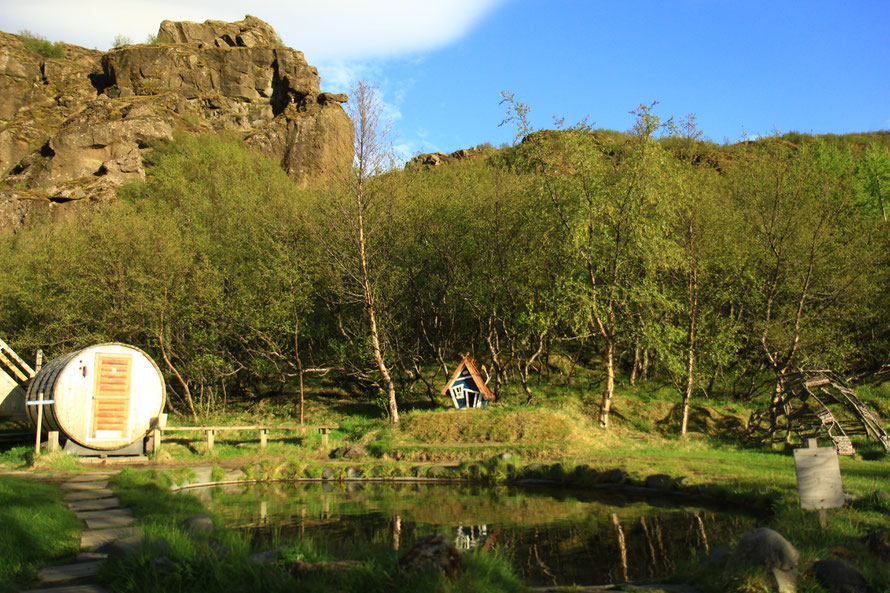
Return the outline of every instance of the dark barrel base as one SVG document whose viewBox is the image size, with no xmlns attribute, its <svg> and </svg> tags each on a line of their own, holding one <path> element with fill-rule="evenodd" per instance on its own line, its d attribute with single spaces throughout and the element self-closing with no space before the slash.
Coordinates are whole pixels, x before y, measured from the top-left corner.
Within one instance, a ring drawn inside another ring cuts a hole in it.
<svg viewBox="0 0 890 593">
<path fill-rule="evenodd" d="M 69 439 L 68 439 L 64 445 L 63 449 L 67 454 L 88 457 L 138 456 L 143 455 L 145 451 L 143 439 L 138 440 L 125 447 L 111 450 L 102 450 L 94 449 L 82 446 Z"/>
</svg>

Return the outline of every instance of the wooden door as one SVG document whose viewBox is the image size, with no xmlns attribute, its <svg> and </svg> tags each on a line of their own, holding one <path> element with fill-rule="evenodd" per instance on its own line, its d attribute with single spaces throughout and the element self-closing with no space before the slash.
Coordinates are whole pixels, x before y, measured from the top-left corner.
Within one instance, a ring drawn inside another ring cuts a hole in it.
<svg viewBox="0 0 890 593">
<path fill-rule="evenodd" d="M 129 417 L 132 354 L 117 354 L 97 353 L 95 359 L 95 379 L 92 412 L 92 422 L 91 437 L 115 439 L 128 438 L 127 430 Z"/>
</svg>

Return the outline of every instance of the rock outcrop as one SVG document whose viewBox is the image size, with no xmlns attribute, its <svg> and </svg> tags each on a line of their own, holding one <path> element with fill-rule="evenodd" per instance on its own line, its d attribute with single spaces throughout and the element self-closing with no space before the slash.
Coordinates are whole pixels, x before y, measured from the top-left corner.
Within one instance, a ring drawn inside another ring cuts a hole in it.
<svg viewBox="0 0 890 593">
<path fill-rule="evenodd" d="M 869 585 L 863 574 L 854 566 L 845 561 L 837 559 L 818 560 L 811 566 L 811 571 L 818 583 L 828 591 L 832 593 L 868 593 Z"/>
<path fill-rule="evenodd" d="M 172 138 L 178 130 L 193 133 L 224 131 L 240 134 L 248 144 L 276 159 L 290 176 L 303 185 L 320 182 L 351 163 L 353 127 L 342 107 L 347 95 L 321 92 L 318 71 L 306 62 L 302 53 L 283 46 L 271 25 L 249 15 L 241 22 L 208 21 L 201 23 L 163 21 L 154 44 L 125 46 L 104 53 L 65 44 L 64 58 L 47 58 L 28 50 L 24 38 L 0 32 L 0 175 L 0 230 L 18 227 L 36 215 L 62 216 L 86 202 L 115 198 L 117 187 L 128 179 L 144 177 L 143 157 L 153 141 Z"/>
<path fill-rule="evenodd" d="M 413 547 L 399 560 L 398 567 L 400 573 L 408 573 L 420 570 L 435 570 L 447 577 L 453 579 L 457 577 L 463 568 L 463 562 L 460 552 L 444 534 L 437 534 L 423 537 L 417 540 Z"/>
<path fill-rule="evenodd" d="M 166 20 L 161 23 L 157 37 L 156 43 L 165 44 L 186 44 L 195 45 L 200 48 L 207 47 L 249 47 L 281 45 L 281 41 L 273 28 L 263 21 L 248 14 L 243 21 L 232 23 L 220 21 L 208 20 L 201 24 L 190 22 L 175 22 Z"/>
<path fill-rule="evenodd" d="M 409 167 L 433 167 L 468 160 L 487 157 L 496 152 L 494 148 L 474 147 L 475 148 L 463 149 L 447 154 L 440 152 L 419 154 L 405 164 Z"/>
<path fill-rule="evenodd" d="M 739 578 L 750 578 L 755 575 L 764 579 L 769 590 L 781 593 L 795 593 L 799 571 L 800 556 L 798 550 L 780 534 L 768 528 L 758 528 L 744 535 L 728 559 L 724 572 L 724 578 L 728 580 Z"/>
</svg>

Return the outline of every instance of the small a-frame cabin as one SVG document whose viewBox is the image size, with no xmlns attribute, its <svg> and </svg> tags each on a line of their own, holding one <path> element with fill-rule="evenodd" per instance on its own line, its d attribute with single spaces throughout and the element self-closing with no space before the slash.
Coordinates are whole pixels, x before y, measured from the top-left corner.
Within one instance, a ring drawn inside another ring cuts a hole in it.
<svg viewBox="0 0 890 593">
<path fill-rule="evenodd" d="M 442 395 L 450 395 L 454 404 L 457 409 L 486 407 L 487 402 L 495 400 L 495 396 L 487 386 L 481 376 L 474 360 L 465 355 L 442 391 Z"/>
</svg>

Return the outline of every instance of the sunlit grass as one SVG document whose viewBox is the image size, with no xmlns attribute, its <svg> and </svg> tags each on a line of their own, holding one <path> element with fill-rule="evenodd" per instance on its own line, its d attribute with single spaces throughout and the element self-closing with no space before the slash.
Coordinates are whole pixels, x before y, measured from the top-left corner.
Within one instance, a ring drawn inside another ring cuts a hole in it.
<svg viewBox="0 0 890 593">
<path fill-rule="evenodd" d="M 79 549 L 80 521 L 61 503 L 61 493 L 57 485 L 9 476 L 0 476 L 0 591 L 12 591 L 29 583 L 36 575 L 38 569 L 50 563 L 73 558 Z"/>
</svg>

